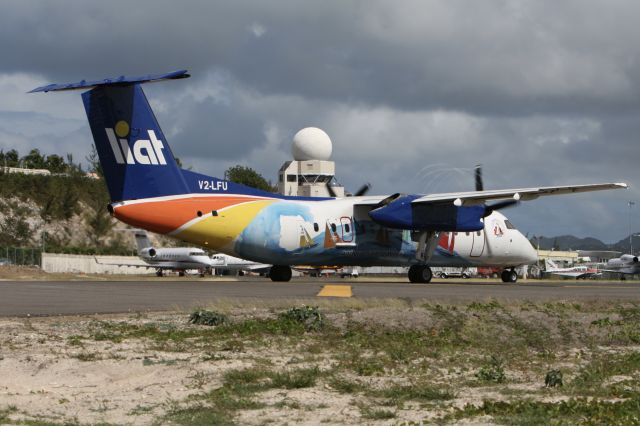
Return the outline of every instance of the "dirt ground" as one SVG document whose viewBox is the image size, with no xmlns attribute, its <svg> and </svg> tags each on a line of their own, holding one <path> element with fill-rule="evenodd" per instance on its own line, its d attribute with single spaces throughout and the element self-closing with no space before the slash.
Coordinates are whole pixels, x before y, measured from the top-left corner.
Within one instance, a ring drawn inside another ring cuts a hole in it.
<svg viewBox="0 0 640 426">
<path fill-rule="evenodd" d="M 594 352 L 620 355 L 640 353 L 633 341 L 613 342 L 606 332 L 589 324 L 615 322 L 617 313 L 602 314 L 610 308 L 556 305 L 509 308 L 490 303 L 464 306 L 411 306 L 401 301 L 378 301 L 365 305 L 325 309 L 324 322 L 330 325 L 329 331 L 304 331 L 279 322 L 276 307 L 219 305 L 234 326 L 210 327 L 188 323 L 189 313 L 180 312 L 74 317 L 0 318 L 0 423 L 9 425 L 38 420 L 39 424 L 220 424 L 386 424 L 431 422 L 465 424 L 494 424 L 500 419 L 481 414 L 467 415 L 462 411 L 481 406 L 487 401 L 535 400 L 541 403 L 556 403 L 572 399 L 578 392 L 595 396 L 593 384 L 553 391 L 544 387 L 544 373 L 551 366 L 565 370 L 565 379 L 581 376 L 583 367 L 598 359 Z M 635 357 L 629 371 L 613 371 L 598 386 L 621 383 L 638 389 L 638 372 Z M 508 315 L 518 327 L 506 330 L 504 342 L 494 330 L 486 330 L 496 341 L 489 342 L 481 327 L 501 327 L 502 319 L 484 321 L 485 315 Z M 502 354 L 507 381 L 493 380 L 496 369 L 487 364 L 487 354 Z M 599 391 L 606 400 L 625 399 Z M 524 330 L 530 335 L 523 338 L 516 335 Z M 423 344 L 433 337 L 433 347 Z M 553 356 L 549 358 L 549 348 L 556 348 Z M 569 323 L 575 330 L 565 330 Z"/>
</svg>

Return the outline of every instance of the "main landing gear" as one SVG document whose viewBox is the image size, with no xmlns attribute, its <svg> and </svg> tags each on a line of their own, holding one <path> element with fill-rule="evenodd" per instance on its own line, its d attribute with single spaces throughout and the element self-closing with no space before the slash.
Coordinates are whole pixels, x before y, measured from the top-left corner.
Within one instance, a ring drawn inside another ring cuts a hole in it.
<svg viewBox="0 0 640 426">
<path fill-rule="evenodd" d="M 275 282 L 286 282 L 290 281 L 292 276 L 292 272 L 290 267 L 285 265 L 273 265 L 270 270 L 269 275 L 270 279 Z"/>
<path fill-rule="evenodd" d="M 431 280 L 433 275 L 430 267 L 426 265 L 413 265 L 409 268 L 408 275 L 409 281 L 412 283 L 429 283 Z"/>
<path fill-rule="evenodd" d="M 505 269 L 501 274 L 501 278 L 503 282 L 508 283 L 515 283 L 517 280 L 517 273 L 512 269 L 509 270 Z"/>
</svg>

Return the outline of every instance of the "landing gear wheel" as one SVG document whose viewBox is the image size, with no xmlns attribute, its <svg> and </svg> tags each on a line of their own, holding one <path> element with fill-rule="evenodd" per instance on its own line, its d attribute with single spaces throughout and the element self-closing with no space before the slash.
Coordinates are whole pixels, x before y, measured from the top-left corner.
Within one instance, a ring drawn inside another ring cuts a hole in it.
<svg viewBox="0 0 640 426">
<path fill-rule="evenodd" d="M 178 276 L 182 277 L 185 276 L 185 272 L 183 271 L 179 271 L 178 274 Z"/>
<path fill-rule="evenodd" d="M 292 276 L 292 272 L 290 267 L 285 265 L 275 265 L 270 268 L 269 276 L 273 282 L 289 282 Z"/>
<path fill-rule="evenodd" d="M 161 277 L 163 276 L 163 272 L 161 268 L 160 270 L 159 267 L 156 271 L 156 276 Z"/>
<path fill-rule="evenodd" d="M 426 265 L 413 265 L 409 268 L 408 275 L 409 281 L 413 283 L 429 283 L 433 276 L 432 271 L 430 267 Z"/>
<path fill-rule="evenodd" d="M 515 271 L 513 270 L 504 270 L 501 275 L 501 278 L 503 282 L 508 283 L 515 283 L 517 280 L 517 275 Z"/>
</svg>

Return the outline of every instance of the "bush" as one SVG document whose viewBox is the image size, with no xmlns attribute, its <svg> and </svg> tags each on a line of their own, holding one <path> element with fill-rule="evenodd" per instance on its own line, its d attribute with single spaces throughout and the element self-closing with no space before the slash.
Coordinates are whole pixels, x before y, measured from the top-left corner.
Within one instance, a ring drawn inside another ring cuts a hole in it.
<svg viewBox="0 0 640 426">
<path fill-rule="evenodd" d="M 562 386 L 563 384 L 563 375 L 561 371 L 559 370 L 554 369 L 546 373 L 545 380 L 545 386 L 547 387 L 551 387 Z"/>
<path fill-rule="evenodd" d="M 506 378 L 503 366 L 503 362 L 493 354 L 486 364 L 477 372 L 475 376 L 480 380 L 484 382 L 499 383 L 505 382 Z"/>
<path fill-rule="evenodd" d="M 222 325 L 228 323 L 228 318 L 224 315 L 216 312 L 203 310 L 199 310 L 192 313 L 190 317 L 188 322 L 192 324 L 204 325 L 211 326 L 215 326 Z"/>
<path fill-rule="evenodd" d="M 302 307 L 292 308 L 280 314 L 280 318 L 286 320 L 304 325 L 306 331 L 318 331 L 324 327 L 324 322 L 323 317 L 318 308 L 304 305 Z"/>
</svg>

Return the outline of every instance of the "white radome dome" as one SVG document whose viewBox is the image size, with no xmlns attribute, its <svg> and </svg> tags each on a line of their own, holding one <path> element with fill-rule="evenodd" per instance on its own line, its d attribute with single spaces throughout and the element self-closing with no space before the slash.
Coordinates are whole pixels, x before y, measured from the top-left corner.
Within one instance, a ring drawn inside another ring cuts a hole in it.
<svg viewBox="0 0 640 426">
<path fill-rule="evenodd" d="M 293 137 L 292 152 L 293 157 L 295 161 L 318 160 L 329 160 L 332 152 L 332 143 L 328 135 L 321 129 L 314 127 L 307 127 L 297 132 Z"/>
</svg>

